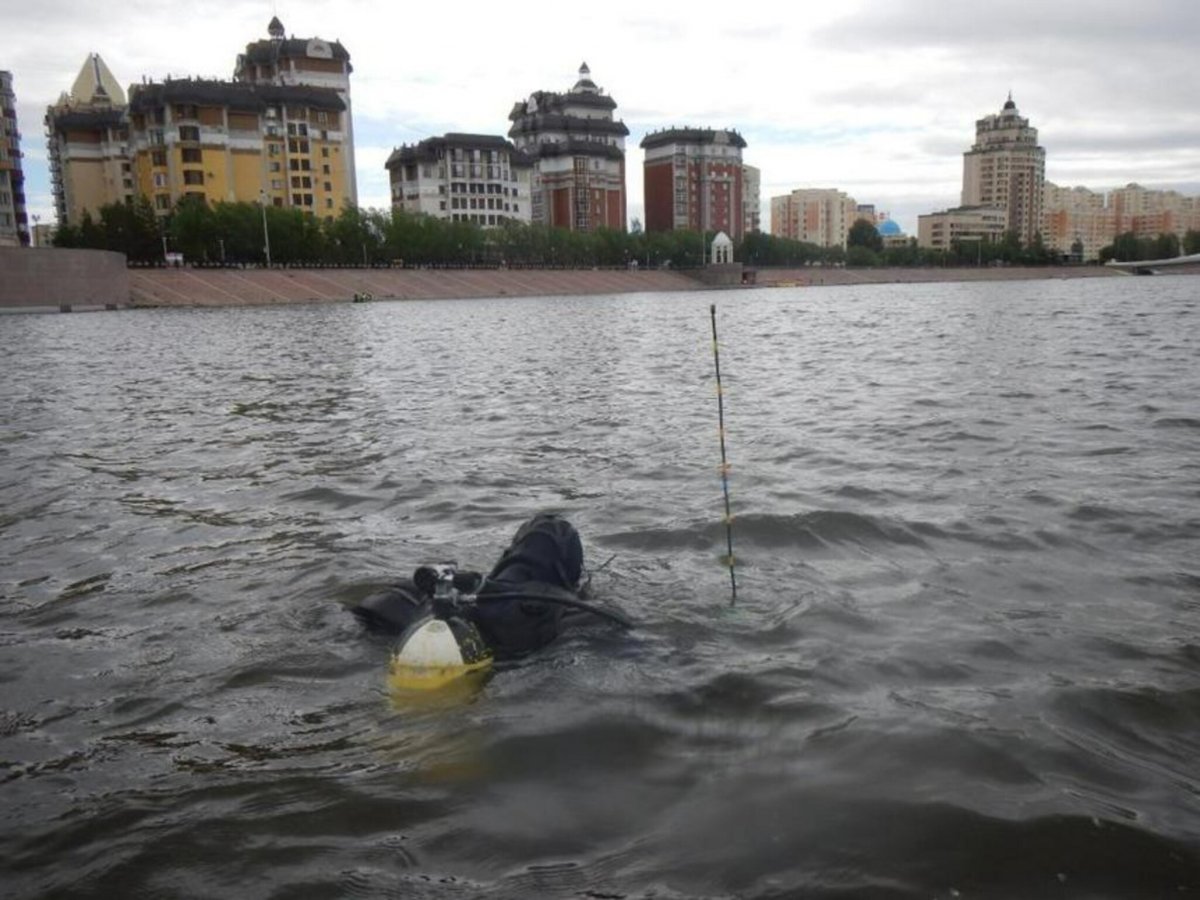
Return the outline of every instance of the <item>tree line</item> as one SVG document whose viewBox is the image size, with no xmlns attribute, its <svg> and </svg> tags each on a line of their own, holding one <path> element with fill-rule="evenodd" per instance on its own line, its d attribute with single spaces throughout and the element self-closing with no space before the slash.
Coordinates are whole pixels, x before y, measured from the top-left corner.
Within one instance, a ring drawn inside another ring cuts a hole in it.
<svg viewBox="0 0 1200 900">
<path fill-rule="evenodd" d="M 265 265 L 268 240 L 272 265 L 362 265 L 586 267 L 663 266 L 691 268 L 701 265 L 714 235 L 687 231 L 651 232 L 603 229 L 586 233 L 509 221 L 495 228 L 390 210 L 344 208 L 338 217 L 322 220 L 296 209 L 241 202 L 207 203 L 185 197 L 166 218 L 157 216 L 144 195 L 131 202 L 104 205 L 95 217 L 85 211 L 79 226 L 60 225 L 54 239 L 55 246 L 121 251 L 133 265 L 162 265 L 167 252 L 180 252 L 188 263 L 204 265 Z M 915 238 L 899 246 L 886 246 L 874 225 L 862 218 L 851 227 L 846 247 L 827 247 L 761 233 L 748 233 L 735 249 L 735 258 L 749 266 L 784 267 L 823 265 L 919 267 L 923 266 L 1042 265 L 1062 262 L 1062 255 L 1044 246 L 1039 235 L 1027 246 L 1012 232 L 997 241 L 954 241 L 948 250 L 919 249 Z M 1189 231 L 1182 242 L 1173 233 L 1142 239 L 1129 232 L 1101 252 L 1101 261 L 1169 258 L 1183 252 L 1200 252 L 1200 232 Z"/>
<path fill-rule="evenodd" d="M 1190 230 L 1185 233 L 1182 242 L 1175 233 L 1163 233 L 1155 237 L 1139 237 L 1135 232 L 1127 232 L 1118 236 L 1111 245 L 1104 247 L 1100 252 L 1101 263 L 1111 260 L 1122 262 L 1169 259 L 1184 254 L 1188 255 L 1200 253 L 1200 231 Z"/>
</svg>

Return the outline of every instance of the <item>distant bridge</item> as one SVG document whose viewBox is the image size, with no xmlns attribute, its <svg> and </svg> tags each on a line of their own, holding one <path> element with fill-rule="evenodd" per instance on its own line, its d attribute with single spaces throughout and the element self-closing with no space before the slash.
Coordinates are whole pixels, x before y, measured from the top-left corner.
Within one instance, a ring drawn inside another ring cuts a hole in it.
<svg viewBox="0 0 1200 900">
<path fill-rule="evenodd" d="M 1105 266 L 1131 274 L 1142 275 L 1158 274 L 1159 270 L 1177 267 L 1192 267 L 1184 269 L 1180 272 L 1200 272 L 1200 253 L 1166 259 L 1124 262 L 1110 261 Z"/>
</svg>

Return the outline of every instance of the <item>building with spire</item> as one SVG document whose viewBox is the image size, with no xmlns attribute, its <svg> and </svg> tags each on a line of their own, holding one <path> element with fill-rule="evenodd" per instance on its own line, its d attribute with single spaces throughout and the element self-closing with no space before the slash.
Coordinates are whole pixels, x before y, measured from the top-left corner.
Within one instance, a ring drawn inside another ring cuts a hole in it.
<svg viewBox="0 0 1200 900">
<path fill-rule="evenodd" d="M 670 128 L 649 134 L 640 142 L 644 152 L 644 185 L 645 225 L 647 232 L 680 230 L 725 232 L 735 243 L 742 241 L 745 227 L 743 149 L 748 145 L 737 131 L 696 128 Z"/>
<path fill-rule="evenodd" d="M 30 233 L 27 217 L 19 131 L 17 125 L 15 96 L 11 72 L 0 70 L 0 246 L 27 246 L 30 242 Z"/>
<path fill-rule="evenodd" d="M 986 116 L 976 121 L 976 137 L 972 148 L 964 153 L 962 207 L 1004 210 L 1008 231 L 1016 233 L 1024 245 L 1030 245 L 1043 230 L 1042 214 L 1045 177 L 1045 151 L 1038 143 L 1038 130 L 1030 126 L 1028 119 L 1021 117 L 1010 93 L 999 114 Z"/>
<path fill-rule="evenodd" d="M 616 102 L 593 82 L 587 63 L 582 64 L 574 87 L 564 93 L 538 91 L 513 106 L 508 119 L 513 123 L 508 133 L 516 147 L 534 160 L 531 182 L 531 216 L 533 223 L 579 231 L 593 231 L 600 228 L 626 229 L 625 150 L 624 141 L 630 132 L 623 122 L 614 118 Z"/>
<path fill-rule="evenodd" d="M 69 92 L 65 92 L 47 110 L 45 121 L 52 189 L 58 224 L 78 226 L 85 212 L 95 215 L 101 206 L 134 199 L 134 185 L 128 154 L 128 129 L 125 93 L 98 53 L 91 53 L 85 60 Z"/>
<path fill-rule="evenodd" d="M 345 186 L 347 202 L 357 205 L 357 186 L 350 81 L 352 70 L 349 53 L 339 41 L 329 42 L 317 37 L 305 38 L 286 37 L 284 27 L 277 16 L 272 18 L 268 26 L 268 39 L 251 42 L 237 58 L 234 75 L 236 81 L 259 85 L 306 86 L 330 89 L 336 92 L 343 105 L 337 143 L 342 147 L 332 167 L 339 171 L 339 181 Z M 328 132 L 331 128 L 317 129 Z"/>
</svg>

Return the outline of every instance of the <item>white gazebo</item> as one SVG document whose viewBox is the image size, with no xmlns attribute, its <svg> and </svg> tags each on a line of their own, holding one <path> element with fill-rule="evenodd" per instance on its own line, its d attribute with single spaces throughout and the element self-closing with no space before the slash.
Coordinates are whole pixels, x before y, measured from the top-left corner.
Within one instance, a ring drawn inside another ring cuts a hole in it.
<svg viewBox="0 0 1200 900">
<path fill-rule="evenodd" d="M 728 235 L 723 232 L 718 232 L 713 240 L 711 246 L 710 265 L 725 265 L 733 263 L 733 242 Z"/>
</svg>

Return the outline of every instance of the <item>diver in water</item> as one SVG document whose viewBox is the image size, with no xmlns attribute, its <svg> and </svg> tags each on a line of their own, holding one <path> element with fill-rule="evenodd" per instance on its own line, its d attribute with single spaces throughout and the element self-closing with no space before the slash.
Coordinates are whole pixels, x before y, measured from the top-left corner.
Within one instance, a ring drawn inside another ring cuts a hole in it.
<svg viewBox="0 0 1200 900">
<path fill-rule="evenodd" d="M 488 575 L 458 570 L 451 564 L 418 567 L 411 580 L 400 581 L 383 593 L 368 598 L 351 611 L 372 630 L 400 636 L 392 656 L 392 685 L 408 688 L 438 687 L 468 673 L 489 668 L 493 660 L 515 659 L 551 643 L 570 622 L 583 615 L 598 616 L 631 628 L 632 623 L 621 614 L 590 603 L 584 599 L 585 587 L 582 544 L 577 530 L 566 520 L 551 514 L 539 514 L 522 524 L 510 544 Z"/>
</svg>

